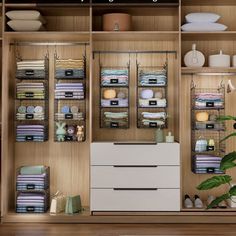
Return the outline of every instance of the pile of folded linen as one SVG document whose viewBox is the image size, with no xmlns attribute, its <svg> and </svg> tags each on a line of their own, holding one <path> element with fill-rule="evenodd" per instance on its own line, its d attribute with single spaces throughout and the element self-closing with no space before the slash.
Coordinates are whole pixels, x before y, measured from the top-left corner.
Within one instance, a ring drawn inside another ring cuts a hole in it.
<svg viewBox="0 0 236 236">
<path fill-rule="evenodd" d="M 165 98 L 163 99 L 156 98 L 146 99 L 141 99 L 140 97 L 139 102 L 139 106 L 142 107 L 147 108 L 149 107 L 164 108 L 167 106 L 167 102 Z"/>
<path fill-rule="evenodd" d="M 141 113 L 142 119 L 141 121 L 143 126 L 148 126 L 146 127 L 154 126 L 156 127 L 165 126 L 166 122 L 166 120 L 167 116 L 165 112 L 157 112 L 153 113 L 147 112 L 143 112 Z"/>
<path fill-rule="evenodd" d="M 49 207 L 49 198 L 48 194 L 41 192 L 20 192 L 17 197 L 16 206 L 16 212 L 19 213 L 46 213 Z"/>
<path fill-rule="evenodd" d="M 45 87 L 44 83 L 40 82 L 39 83 L 35 83 L 29 82 L 31 83 L 20 82 L 22 83 L 17 83 L 16 88 L 17 86 L 17 92 L 16 90 L 17 95 L 17 99 L 45 99 Z"/>
<path fill-rule="evenodd" d="M 46 72 L 45 60 L 24 60 L 22 61 L 18 61 L 17 63 L 16 78 L 22 79 L 26 78 L 35 79 L 45 79 L 47 71 Z"/>
<path fill-rule="evenodd" d="M 121 99 L 123 98 L 114 98 L 112 99 L 101 99 L 101 106 L 104 107 L 128 107 L 128 100 L 127 98 Z"/>
<path fill-rule="evenodd" d="M 76 99 L 81 100 L 85 98 L 84 91 L 84 87 L 83 83 L 57 83 L 56 85 L 55 94 L 55 98 L 58 99 Z"/>
<path fill-rule="evenodd" d="M 56 60 L 56 65 L 55 63 L 56 71 L 56 78 L 59 79 L 84 79 L 85 75 L 84 60 L 82 59 L 75 60 L 73 59 L 68 59 L 66 60 Z"/>
<path fill-rule="evenodd" d="M 139 82 L 140 86 L 157 86 L 155 87 L 162 86 L 166 86 L 167 82 L 167 73 L 165 69 L 161 69 L 163 70 L 155 71 L 149 71 L 141 70 L 139 74 Z"/>
<path fill-rule="evenodd" d="M 197 93 L 195 96 L 195 108 L 199 109 L 203 108 L 223 108 L 224 106 L 224 95 L 221 93 Z"/>
<path fill-rule="evenodd" d="M 46 22 L 39 11 L 33 10 L 13 10 L 7 12 L 6 15 L 10 20 L 7 23 L 7 24 L 12 30 L 17 31 L 37 31 L 42 30 L 44 29 L 43 25 L 47 23 Z"/>
<path fill-rule="evenodd" d="M 126 69 L 102 69 L 101 74 L 101 82 L 102 86 L 127 86 L 129 82 L 128 79 L 129 79 L 128 74 L 128 70 Z"/>
<path fill-rule="evenodd" d="M 44 108 L 41 106 L 25 106 L 21 105 L 23 106 L 18 107 L 16 117 L 17 120 L 44 120 L 45 118 Z"/>
<path fill-rule="evenodd" d="M 127 127 L 128 125 L 128 112 L 104 112 L 104 123 L 106 127 L 118 127 L 116 128 Z"/>
<path fill-rule="evenodd" d="M 82 121 L 84 120 L 84 116 L 83 112 L 78 112 L 80 111 L 79 107 L 74 105 L 74 106 L 73 106 L 66 105 L 62 106 L 59 112 L 55 113 L 55 119 L 58 120 L 78 120 Z"/>
<path fill-rule="evenodd" d="M 194 155 L 192 164 L 193 162 L 192 168 L 194 173 L 199 174 L 206 174 L 211 173 L 218 174 L 222 174 L 224 173 L 221 169 L 220 171 L 220 166 L 222 158 L 217 156 L 211 155 L 206 155 L 200 154 L 202 155 Z"/>
<path fill-rule="evenodd" d="M 210 13 L 198 12 L 196 13 L 191 13 L 185 16 L 186 21 L 187 23 L 182 26 L 182 31 L 190 31 L 194 32 L 194 31 L 198 32 L 200 31 L 205 32 L 224 31 L 228 28 L 224 25 L 219 23 L 215 23 L 220 19 L 221 16 L 217 14 L 213 13 Z"/>
<path fill-rule="evenodd" d="M 16 130 L 16 141 L 19 142 L 24 142 L 28 141 L 41 142 L 45 141 L 47 139 L 46 130 L 45 126 L 43 125 L 17 125 Z"/>
</svg>

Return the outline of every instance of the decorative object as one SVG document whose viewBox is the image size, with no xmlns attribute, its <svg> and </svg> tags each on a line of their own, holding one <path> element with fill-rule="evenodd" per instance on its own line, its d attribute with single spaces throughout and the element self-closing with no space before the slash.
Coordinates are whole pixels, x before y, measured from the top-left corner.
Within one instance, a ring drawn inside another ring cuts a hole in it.
<svg viewBox="0 0 236 236">
<path fill-rule="evenodd" d="M 67 134 L 70 138 L 71 137 L 72 140 L 76 139 L 75 138 L 75 127 L 71 125 L 69 126 L 68 126 L 67 130 Z"/>
<path fill-rule="evenodd" d="M 164 133 L 163 129 L 159 128 L 156 130 L 156 142 L 159 143 L 163 143 L 164 141 Z"/>
<path fill-rule="evenodd" d="M 219 54 L 214 55 L 210 55 L 209 58 L 209 66 L 212 67 L 230 67 L 230 55 L 226 55 L 222 53 L 224 52 L 221 50 Z"/>
<path fill-rule="evenodd" d="M 51 202 L 50 211 L 51 214 L 56 214 L 60 213 L 65 212 L 66 201 L 66 197 L 59 191 L 57 191 L 55 195 L 53 197 Z"/>
<path fill-rule="evenodd" d="M 66 123 L 62 122 L 64 123 L 60 122 L 56 122 L 57 129 L 56 132 L 57 140 L 58 142 L 62 142 L 65 141 L 66 130 L 65 126 L 66 128 Z"/>
<path fill-rule="evenodd" d="M 79 142 L 83 141 L 84 137 L 84 126 L 77 126 L 77 134 L 76 135 L 78 143 Z"/>
<path fill-rule="evenodd" d="M 108 14 L 104 14 L 103 17 L 103 31 L 130 31 L 131 29 L 131 15 L 123 13 L 112 13 Z"/>
<path fill-rule="evenodd" d="M 150 99 L 154 97 L 154 93 L 153 90 L 149 89 L 144 89 L 146 90 L 142 90 L 141 94 L 141 98 L 144 99 Z"/>
<path fill-rule="evenodd" d="M 196 115 L 196 121 L 201 122 L 205 122 L 209 120 L 209 113 L 207 112 L 197 112 Z"/>
<path fill-rule="evenodd" d="M 166 143 L 174 143 L 174 137 L 171 132 L 168 132 L 168 136 L 166 136 Z"/>
<path fill-rule="evenodd" d="M 112 89 L 108 89 L 106 90 L 105 90 L 103 95 L 104 99 L 112 99 L 116 98 L 117 95 L 116 90 Z"/>
<path fill-rule="evenodd" d="M 202 52 L 196 50 L 196 44 L 193 44 L 192 47 L 192 51 L 190 51 L 184 56 L 184 60 L 185 66 L 190 67 L 200 67 L 204 66 L 205 62 L 205 57 Z"/>
<path fill-rule="evenodd" d="M 81 211 L 82 211 L 81 199 L 79 195 L 75 196 L 72 197 L 70 196 L 66 198 L 66 205 L 65 212 L 66 214 L 70 214 L 79 213 Z"/>
</svg>

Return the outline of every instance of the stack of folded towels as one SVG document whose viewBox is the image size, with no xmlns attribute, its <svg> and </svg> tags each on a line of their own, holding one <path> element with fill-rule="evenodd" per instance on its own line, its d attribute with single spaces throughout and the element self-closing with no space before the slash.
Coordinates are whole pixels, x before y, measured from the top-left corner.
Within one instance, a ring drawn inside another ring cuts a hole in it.
<svg viewBox="0 0 236 236">
<path fill-rule="evenodd" d="M 154 126 L 158 127 L 165 126 L 166 119 L 167 117 L 166 112 L 158 112 L 154 113 L 146 112 L 142 112 L 141 114 L 142 118 L 141 123 L 142 121 L 142 125 L 146 127 L 147 125 L 147 127 Z"/>
<path fill-rule="evenodd" d="M 56 60 L 56 78 L 59 79 L 84 79 L 85 75 L 84 66 L 84 60 L 82 59 L 75 60 L 73 59 L 69 59 L 67 60 Z"/>
<path fill-rule="evenodd" d="M 7 24 L 12 30 L 17 31 L 37 31 L 42 30 L 44 29 L 43 25 L 47 23 L 41 15 L 39 11 L 33 10 L 14 10 L 12 11 L 8 11 L 6 14 L 6 16 L 11 20 L 7 22 Z"/>
<path fill-rule="evenodd" d="M 128 70 L 126 69 L 102 69 L 101 74 L 101 82 L 102 86 L 128 86 L 129 81 L 128 80 Z"/>
<path fill-rule="evenodd" d="M 16 141 L 19 142 L 24 142 L 28 141 L 41 142 L 45 141 L 47 139 L 46 130 L 45 126 L 43 125 L 17 125 L 16 130 Z"/>
<path fill-rule="evenodd" d="M 44 83 L 40 82 L 36 83 L 29 82 L 31 83 L 20 82 L 22 83 L 17 83 L 17 99 L 45 99 L 45 87 Z"/>
<path fill-rule="evenodd" d="M 118 128 L 127 127 L 128 125 L 128 112 L 104 112 L 104 123 L 106 127 L 110 127 L 114 126 Z"/>
<path fill-rule="evenodd" d="M 58 120 L 68 120 L 66 119 L 71 120 L 69 119 L 74 120 L 78 120 L 83 121 L 84 119 L 84 114 L 81 112 L 79 112 L 79 107 L 77 106 L 70 106 L 67 105 L 63 106 L 60 110 L 60 112 L 56 113 L 55 114 L 55 119 Z"/>
<path fill-rule="evenodd" d="M 217 14 L 213 13 L 208 13 L 200 12 L 198 13 L 191 13 L 185 16 L 186 21 L 187 23 L 182 26 L 182 31 L 194 31 L 198 32 L 200 31 L 205 32 L 224 31 L 228 28 L 224 25 L 219 23 L 215 23 L 220 19 L 221 16 Z"/>
<path fill-rule="evenodd" d="M 167 82 L 167 73 L 165 69 L 161 69 L 163 70 L 152 71 L 148 71 L 142 70 L 139 72 L 139 85 L 142 86 L 166 86 Z"/>
<path fill-rule="evenodd" d="M 22 79 L 26 78 L 35 79 L 45 79 L 46 77 L 46 70 L 45 61 L 43 60 L 25 60 L 17 62 L 17 65 L 16 78 Z"/>
<path fill-rule="evenodd" d="M 221 93 L 197 93 L 195 96 L 195 108 L 199 109 L 210 108 L 223 108 L 224 106 L 224 95 Z"/>
<path fill-rule="evenodd" d="M 49 205 L 49 196 L 50 198 L 49 189 L 49 168 L 44 166 L 25 166 L 21 167 L 17 176 L 16 185 L 17 194 L 16 205 L 16 213 L 44 213 L 48 211 Z"/>
<path fill-rule="evenodd" d="M 25 106 L 21 105 L 23 106 L 18 107 L 16 117 L 17 120 L 44 120 L 45 118 L 44 108 L 41 106 Z"/>
<path fill-rule="evenodd" d="M 206 174 L 211 173 L 218 174 L 222 174 L 224 173 L 221 169 L 220 171 L 220 166 L 222 158 L 212 155 L 195 155 L 193 158 L 193 164 L 192 168 L 194 173 L 199 174 Z"/>
<path fill-rule="evenodd" d="M 56 85 L 55 94 L 55 98 L 58 99 L 76 99 L 81 100 L 85 98 L 84 93 L 84 87 L 83 83 L 57 83 Z"/>
</svg>

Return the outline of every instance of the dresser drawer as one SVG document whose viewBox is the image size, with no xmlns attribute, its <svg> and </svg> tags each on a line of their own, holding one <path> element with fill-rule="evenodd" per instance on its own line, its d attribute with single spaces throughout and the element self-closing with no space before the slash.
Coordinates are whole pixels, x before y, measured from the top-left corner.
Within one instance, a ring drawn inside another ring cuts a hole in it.
<svg viewBox="0 0 236 236">
<path fill-rule="evenodd" d="M 147 144 L 124 144 L 102 143 L 91 143 L 91 165 L 180 165 L 180 158 L 179 143 L 165 143 L 149 145 Z"/>
<path fill-rule="evenodd" d="M 180 211 L 180 189 L 136 189 L 128 190 L 130 189 L 91 189 L 91 211 Z"/>
<path fill-rule="evenodd" d="M 180 166 L 148 166 L 144 167 L 126 166 L 91 166 L 91 188 L 142 188 L 180 188 Z"/>
</svg>

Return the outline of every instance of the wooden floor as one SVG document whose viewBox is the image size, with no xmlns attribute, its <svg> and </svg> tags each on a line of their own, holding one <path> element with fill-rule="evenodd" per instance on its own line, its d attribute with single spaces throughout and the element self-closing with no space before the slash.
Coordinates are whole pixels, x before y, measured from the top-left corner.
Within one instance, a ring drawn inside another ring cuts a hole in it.
<svg viewBox="0 0 236 236">
<path fill-rule="evenodd" d="M 180 224 L 170 224 L 172 225 L 164 224 L 148 224 L 150 225 L 144 224 L 134 225 L 130 224 L 116 225 L 109 224 L 105 225 L 86 224 L 80 225 L 73 224 L 69 225 L 69 224 L 64 225 L 60 224 L 36 224 L 2 224 L 0 227 L 0 236 L 63 236 L 74 236 L 72 235 L 81 236 L 132 236 L 136 235 L 143 236 L 156 236 L 154 235 L 163 236 L 178 236 L 182 235 L 195 236 L 221 236 L 225 235 L 234 236 L 236 235 L 236 225 L 230 224 L 218 224 L 214 225 L 212 224 L 208 225 L 194 224 L 195 225 L 187 224 L 188 225 Z"/>
</svg>

